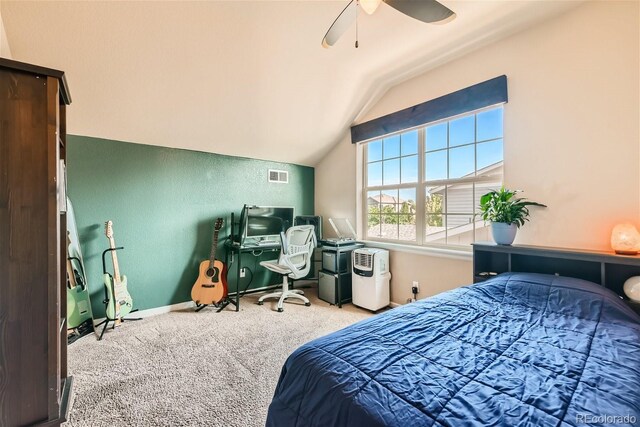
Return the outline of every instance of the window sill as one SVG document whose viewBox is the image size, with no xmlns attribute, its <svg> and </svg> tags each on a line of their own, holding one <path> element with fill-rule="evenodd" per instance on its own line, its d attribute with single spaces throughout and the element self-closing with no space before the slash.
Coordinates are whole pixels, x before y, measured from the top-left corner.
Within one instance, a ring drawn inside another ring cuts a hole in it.
<svg viewBox="0 0 640 427">
<path fill-rule="evenodd" d="M 378 248 L 405 253 L 411 253 L 429 256 L 463 260 L 471 260 L 473 257 L 473 253 L 470 245 L 469 249 L 463 248 L 457 248 L 453 249 L 436 247 L 422 246 L 385 242 L 374 240 L 359 240 L 357 241 L 363 243 L 370 247 Z"/>
</svg>

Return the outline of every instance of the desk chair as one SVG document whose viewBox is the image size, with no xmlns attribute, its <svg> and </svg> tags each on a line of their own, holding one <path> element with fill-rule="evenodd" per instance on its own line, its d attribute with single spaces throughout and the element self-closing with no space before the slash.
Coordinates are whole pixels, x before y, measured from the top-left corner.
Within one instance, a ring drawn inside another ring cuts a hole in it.
<svg viewBox="0 0 640 427">
<path fill-rule="evenodd" d="M 277 261 L 266 261 L 260 262 L 260 265 L 283 276 L 282 291 L 271 293 L 260 297 L 258 301 L 258 305 L 262 305 L 265 299 L 278 297 L 277 311 L 282 313 L 284 300 L 288 298 L 296 298 L 302 300 L 306 306 L 310 306 L 310 302 L 304 295 L 303 291 L 294 289 L 289 291 L 288 278 L 297 279 L 304 277 L 308 274 L 313 263 L 313 251 L 317 243 L 315 233 L 315 229 L 313 225 L 292 226 L 285 233 L 281 233 L 281 252 Z"/>
</svg>

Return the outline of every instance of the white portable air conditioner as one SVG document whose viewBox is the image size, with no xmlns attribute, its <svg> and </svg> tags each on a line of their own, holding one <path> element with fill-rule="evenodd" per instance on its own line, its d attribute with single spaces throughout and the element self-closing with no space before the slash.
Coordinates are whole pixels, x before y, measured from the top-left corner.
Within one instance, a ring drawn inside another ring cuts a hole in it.
<svg viewBox="0 0 640 427">
<path fill-rule="evenodd" d="M 387 250 L 371 248 L 363 248 L 352 251 L 352 300 L 353 304 L 372 311 L 376 311 L 389 305 L 390 299 L 389 283 L 391 276 L 389 269 L 389 253 Z"/>
</svg>

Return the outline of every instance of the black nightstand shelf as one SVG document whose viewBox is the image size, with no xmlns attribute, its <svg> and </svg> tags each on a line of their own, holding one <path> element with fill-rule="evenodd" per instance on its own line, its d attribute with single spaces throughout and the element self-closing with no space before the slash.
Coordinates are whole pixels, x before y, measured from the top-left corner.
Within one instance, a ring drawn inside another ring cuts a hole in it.
<svg viewBox="0 0 640 427">
<path fill-rule="evenodd" d="M 474 283 L 483 281 L 491 277 L 487 274 L 498 274 L 508 272 L 524 272 L 550 274 L 579 278 L 599 284 L 613 291 L 626 301 L 633 310 L 640 314 L 640 304 L 632 302 L 625 295 L 623 289 L 624 281 L 633 276 L 640 276 L 640 256 L 626 256 L 608 252 L 520 245 L 498 245 L 491 243 L 474 243 L 473 248 L 473 273 Z"/>
<path fill-rule="evenodd" d="M 631 301 L 627 301 L 627 302 L 630 306 L 636 313 L 640 314 L 640 303 L 635 302 Z"/>
</svg>

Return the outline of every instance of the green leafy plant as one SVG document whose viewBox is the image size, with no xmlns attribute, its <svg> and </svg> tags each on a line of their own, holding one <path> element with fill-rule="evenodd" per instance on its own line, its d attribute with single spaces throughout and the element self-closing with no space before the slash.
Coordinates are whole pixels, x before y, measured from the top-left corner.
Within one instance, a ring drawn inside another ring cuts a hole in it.
<svg viewBox="0 0 640 427">
<path fill-rule="evenodd" d="M 519 229 L 529 218 L 530 212 L 527 206 L 534 206 L 547 207 L 545 205 L 522 198 L 515 197 L 517 193 L 522 192 L 519 190 L 509 190 L 502 186 L 499 190 L 494 190 L 482 196 L 480 200 L 480 209 L 483 220 L 487 221 L 511 224 L 516 224 Z"/>
</svg>

